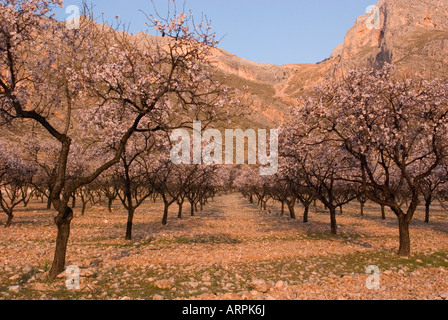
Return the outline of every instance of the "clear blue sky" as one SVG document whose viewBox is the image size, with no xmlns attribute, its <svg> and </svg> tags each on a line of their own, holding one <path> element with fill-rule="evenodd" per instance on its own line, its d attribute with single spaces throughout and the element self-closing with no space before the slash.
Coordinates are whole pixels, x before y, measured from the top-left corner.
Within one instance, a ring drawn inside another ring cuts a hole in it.
<svg viewBox="0 0 448 320">
<path fill-rule="evenodd" d="M 277 64 L 302 63 L 315 63 L 328 58 L 336 45 L 343 42 L 346 33 L 353 25 L 357 17 L 365 13 L 368 6 L 374 4 L 377 0 L 241 0 L 186 0 L 186 8 L 191 10 L 199 18 L 203 12 L 211 20 L 213 29 L 222 40 L 219 47 L 243 58 L 258 62 L 265 62 Z M 94 4 L 96 16 L 104 13 L 108 20 L 113 20 L 115 16 L 119 15 L 122 22 L 130 23 L 130 32 L 147 31 L 145 24 L 146 18 L 139 10 L 146 12 L 153 12 L 153 7 L 150 0 L 93 0 L 88 2 Z M 168 0 L 153 0 L 161 14 L 166 12 Z M 58 20 L 64 20 L 67 15 L 64 8 L 55 10 Z M 64 6 L 79 5 L 82 0 L 64 0 Z M 184 1 L 176 0 L 177 6 L 182 8 Z"/>
</svg>

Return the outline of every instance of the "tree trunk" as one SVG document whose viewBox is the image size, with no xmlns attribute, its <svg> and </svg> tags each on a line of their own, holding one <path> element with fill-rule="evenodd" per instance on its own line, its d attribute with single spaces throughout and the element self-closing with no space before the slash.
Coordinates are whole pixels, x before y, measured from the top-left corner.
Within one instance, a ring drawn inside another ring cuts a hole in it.
<svg viewBox="0 0 448 320">
<path fill-rule="evenodd" d="M 133 217 L 134 217 L 135 212 L 135 208 L 133 204 L 133 200 L 131 192 L 131 181 L 129 173 L 129 167 L 126 162 L 127 161 L 123 161 L 124 167 L 125 178 L 124 181 L 124 197 L 125 203 L 122 204 L 128 203 L 124 206 L 127 208 L 128 212 L 128 218 L 127 223 L 125 240 L 132 240 Z"/>
<path fill-rule="evenodd" d="M 82 205 L 81 215 L 84 216 L 87 204 L 87 202 L 84 202 L 84 199 Z"/>
<path fill-rule="evenodd" d="M 8 218 L 7 219 L 7 223 L 6 221 L 5 228 L 6 228 L 10 227 L 12 223 L 12 221 L 14 217 L 12 213 L 7 213 Z"/>
<path fill-rule="evenodd" d="M 164 212 L 162 221 L 162 225 L 166 226 L 167 224 L 168 214 L 169 204 L 166 202 L 164 202 Z"/>
<path fill-rule="evenodd" d="M 399 248 L 398 255 L 403 256 L 409 256 L 411 251 L 410 244 L 409 221 L 408 223 L 404 217 L 400 218 L 399 219 L 399 241 L 400 245 Z"/>
<path fill-rule="evenodd" d="M 190 201 L 190 213 L 193 218 L 195 216 L 195 212 L 194 203 L 193 201 Z"/>
<path fill-rule="evenodd" d="M 132 207 L 130 208 L 128 208 L 128 216 L 127 223 L 125 240 L 132 240 L 132 239 L 133 219 L 135 211 Z"/>
<path fill-rule="evenodd" d="M 182 219 L 182 213 L 183 207 L 183 203 L 178 203 L 178 219 Z"/>
<path fill-rule="evenodd" d="M 430 197 L 426 199 L 425 200 L 425 223 L 428 224 L 429 224 L 430 220 L 430 209 L 432 201 L 431 197 Z"/>
<path fill-rule="evenodd" d="M 364 207 L 365 205 L 362 201 L 360 204 L 361 214 L 361 216 L 364 217 Z"/>
<path fill-rule="evenodd" d="M 70 207 L 75 208 L 76 206 L 76 197 L 74 194 L 72 197 L 72 206 Z"/>
<path fill-rule="evenodd" d="M 112 213 L 112 210 L 113 198 L 108 198 L 108 209 L 109 213 Z"/>
<path fill-rule="evenodd" d="M 337 235 L 337 228 L 336 213 L 336 209 L 335 207 L 331 207 L 330 209 L 331 225 L 331 234 L 336 235 Z"/>
<path fill-rule="evenodd" d="M 295 201 L 288 201 L 287 204 L 290 214 L 290 218 L 292 219 L 296 219 L 295 210 Z"/>
<path fill-rule="evenodd" d="M 47 210 L 51 210 L 51 204 L 52 206 L 51 199 L 51 195 L 50 195 L 47 200 L 47 204 L 46 208 Z"/>
<path fill-rule="evenodd" d="M 385 207 L 384 205 L 381 205 L 381 208 L 382 220 L 386 220 Z"/>
<path fill-rule="evenodd" d="M 282 201 L 281 204 L 281 216 L 284 216 L 285 210 L 284 211 L 285 207 L 285 201 Z"/>
<path fill-rule="evenodd" d="M 70 233 L 70 225 L 73 218 L 73 210 L 68 207 L 64 207 L 58 214 L 54 219 L 56 225 L 58 229 L 55 252 L 53 262 L 48 275 L 51 280 L 54 280 L 58 275 L 64 271 L 65 265 L 67 245 Z"/>
<path fill-rule="evenodd" d="M 252 205 L 254 202 L 253 196 L 251 193 L 250 198 L 249 200 Z"/>
<path fill-rule="evenodd" d="M 32 198 L 28 198 L 28 201 L 26 197 L 27 196 L 23 197 L 23 200 L 22 200 L 24 208 L 27 208 L 28 206 L 29 200 Z"/>
<path fill-rule="evenodd" d="M 307 206 L 305 206 L 305 208 L 303 216 L 303 221 L 304 223 L 308 223 L 309 209 L 309 205 Z"/>
<path fill-rule="evenodd" d="M 340 206 L 340 215 L 343 215 L 343 206 Z"/>
</svg>

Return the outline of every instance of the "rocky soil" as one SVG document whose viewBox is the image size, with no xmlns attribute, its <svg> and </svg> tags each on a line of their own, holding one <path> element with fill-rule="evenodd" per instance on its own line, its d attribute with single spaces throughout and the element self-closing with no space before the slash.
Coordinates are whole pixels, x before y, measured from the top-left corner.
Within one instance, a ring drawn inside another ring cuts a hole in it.
<svg viewBox="0 0 448 320">
<path fill-rule="evenodd" d="M 112 214 L 106 208 L 98 205 L 88 209 L 85 216 L 74 218 L 67 256 L 67 266 L 77 266 L 80 271 L 80 286 L 78 290 L 69 290 L 65 284 L 69 276 L 64 273 L 52 283 L 44 279 L 52 258 L 56 231 L 52 221 L 52 212 L 44 209 L 44 205 L 36 202 L 18 210 L 12 228 L 0 228 L 0 299 L 154 299 L 229 299 L 233 300 L 310 299 L 448 299 L 448 214 L 436 204 L 433 208 L 432 223 L 428 225 L 423 224 L 423 212 L 419 212 L 413 223 L 411 233 L 413 255 L 408 258 L 397 257 L 398 233 L 396 218 L 389 211 L 387 220 L 381 221 L 379 208 L 373 204 L 367 205 L 365 217 L 359 217 L 359 206 L 355 203 L 344 209 L 344 214 L 338 216 L 339 236 L 329 235 L 329 215 L 319 207 L 313 209 L 308 224 L 279 215 L 279 206 L 271 202 L 267 211 L 261 211 L 237 194 L 219 196 L 195 217 L 175 218 L 177 209 L 173 207 L 168 226 L 161 226 L 162 207 L 160 203 L 147 202 L 136 214 L 133 242 L 124 241 L 126 214 L 117 203 Z M 381 273 L 377 276 L 366 274 L 367 266 L 377 266 Z M 376 284 L 376 288 L 368 289 L 367 283 Z M 0 224 L 5 222 L 6 216 L 0 216 Z"/>
</svg>

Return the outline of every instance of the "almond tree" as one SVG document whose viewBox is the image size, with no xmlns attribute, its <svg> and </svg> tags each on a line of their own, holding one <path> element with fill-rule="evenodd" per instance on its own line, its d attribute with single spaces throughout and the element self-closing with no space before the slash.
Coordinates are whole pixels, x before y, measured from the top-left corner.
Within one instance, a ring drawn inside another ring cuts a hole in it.
<svg viewBox="0 0 448 320">
<path fill-rule="evenodd" d="M 271 191 L 271 197 L 276 201 L 280 202 L 281 204 L 281 210 L 280 215 L 284 217 L 285 209 L 285 205 L 289 197 L 289 195 L 292 190 L 292 185 L 291 185 L 286 181 L 277 176 L 275 184 L 272 186 Z M 291 218 L 295 217 L 291 214 Z"/>
<path fill-rule="evenodd" d="M 222 95 L 228 91 L 212 79 L 212 73 L 206 70 L 209 63 L 210 48 L 217 43 L 206 24 L 194 25 L 183 13 L 162 21 L 149 16 L 150 23 L 166 37 L 140 39 L 106 26 L 97 24 L 86 18 L 81 19 L 80 29 L 68 30 L 65 25 L 46 18 L 54 4 L 63 5 L 61 0 L 0 0 L 0 121 L 3 125 L 20 126 L 24 129 L 34 126 L 39 128 L 42 135 L 57 141 L 59 146 L 55 178 L 51 195 L 51 201 L 57 213 L 54 220 L 58 230 L 54 259 L 48 275 L 52 280 L 64 270 L 67 246 L 73 212 L 69 205 L 70 198 L 78 188 L 90 184 L 104 172 L 119 162 L 127 142 L 135 133 L 169 129 L 171 118 L 179 117 L 178 109 L 199 119 L 206 114 L 204 121 L 215 116 L 231 102 Z M 68 176 L 73 158 L 80 156 L 71 152 L 75 143 L 79 152 L 91 160 L 84 173 L 79 176 Z M 107 160 L 101 161 L 99 156 L 111 143 L 116 145 L 115 151 Z M 214 112 L 203 112 L 212 105 Z M 117 123 L 121 124 L 120 130 L 116 131 Z"/>
<path fill-rule="evenodd" d="M 285 189 L 280 197 L 287 200 L 288 196 L 288 191 L 293 193 L 300 202 L 304 207 L 303 218 L 303 223 L 308 223 L 309 219 L 309 209 L 312 203 L 316 200 L 316 196 L 315 191 L 306 184 L 303 176 L 303 172 L 297 164 L 293 158 L 287 157 L 282 157 L 278 175 L 278 179 L 280 183 L 282 182 L 286 185 Z M 283 203 L 282 205 L 282 212 L 283 210 Z"/>
<path fill-rule="evenodd" d="M 244 197 L 248 198 L 249 202 L 252 204 L 254 203 L 254 199 L 256 191 L 256 186 L 255 179 L 257 175 L 256 174 L 255 170 L 251 169 L 246 169 L 248 170 L 239 170 L 239 174 L 234 178 L 233 183 L 233 188 L 237 189 L 240 193 L 241 192 Z"/>
<path fill-rule="evenodd" d="M 81 210 L 81 216 L 84 216 L 87 206 L 88 203 L 94 204 L 94 199 L 93 190 L 91 189 L 91 185 L 87 186 L 85 186 L 78 188 L 75 195 L 72 195 L 72 197 L 78 195 L 81 200 L 81 205 L 82 203 Z M 75 207 L 72 201 L 72 209 Z"/>
<path fill-rule="evenodd" d="M 154 166 L 155 170 L 150 174 L 153 187 L 155 191 L 159 194 L 164 204 L 164 208 L 162 220 L 162 225 L 168 225 L 168 219 L 169 207 L 177 201 L 181 192 L 177 184 L 178 180 L 177 178 L 180 167 L 172 163 L 168 153 L 164 153 L 165 156 L 161 155 Z"/>
<path fill-rule="evenodd" d="M 357 198 L 357 199 L 360 204 L 360 213 L 362 217 L 364 216 L 364 212 L 365 204 L 367 203 L 368 199 L 368 198 L 362 191 L 358 191 Z"/>
<path fill-rule="evenodd" d="M 282 146 L 283 154 L 300 172 L 300 176 L 307 188 L 311 189 L 315 195 L 325 206 L 329 210 L 331 226 L 331 234 L 336 235 L 337 231 L 336 209 L 352 201 L 357 196 L 347 191 L 351 189 L 350 183 L 345 179 L 350 175 L 352 163 L 349 158 L 340 151 L 337 145 L 325 143 L 320 135 L 316 135 L 316 131 L 310 130 L 301 124 L 301 118 L 296 118 L 292 122 L 287 124 L 284 131 Z"/>
<path fill-rule="evenodd" d="M 196 185 L 199 194 L 199 198 L 198 202 L 200 207 L 200 211 L 202 211 L 204 206 L 207 204 L 210 198 L 214 198 L 217 188 L 222 185 L 222 180 L 225 176 L 222 175 L 218 169 L 218 167 L 213 165 L 206 165 L 204 166 L 199 166 L 199 169 L 193 177 L 192 181 L 193 185 Z"/>
<path fill-rule="evenodd" d="M 113 170 L 109 170 L 109 171 L 101 176 L 99 181 L 98 182 L 99 187 L 98 188 L 100 192 L 102 192 L 107 199 L 107 204 L 109 213 L 112 213 L 112 208 L 113 202 L 117 199 L 119 190 L 118 181 L 118 176 Z"/>
<path fill-rule="evenodd" d="M 129 142 L 121 156 L 121 160 L 119 165 L 116 170 L 115 177 L 118 181 L 118 190 L 117 194 L 128 213 L 128 215 L 125 240 L 132 240 L 132 228 L 135 211 L 142 205 L 144 201 L 154 193 L 151 181 L 148 177 L 148 171 L 152 174 L 157 174 L 151 166 L 149 157 L 155 144 L 151 142 L 151 137 L 147 134 L 140 134 L 133 137 Z"/>
<path fill-rule="evenodd" d="M 4 148 L 0 147 L 0 207 L 7 216 L 7 222 L 5 223 L 5 227 L 11 226 L 14 216 L 13 214 L 15 209 L 19 204 L 24 203 L 26 196 L 24 195 L 25 189 L 28 193 L 28 187 L 34 173 L 33 168 L 22 161 L 16 156 L 4 152 Z"/>
<path fill-rule="evenodd" d="M 291 220 L 292 219 L 296 219 L 295 207 L 297 200 L 296 187 L 298 187 L 289 180 L 283 178 L 278 174 L 268 179 L 264 178 L 264 180 L 268 180 L 268 189 L 269 197 L 277 201 L 281 202 L 281 215 L 284 216 L 284 205 L 287 204 Z"/>
<path fill-rule="evenodd" d="M 399 255 L 410 255 L 411 249 L 409 227 L 420 201 L 422 187 L 427 179 L 443 164 L 448 154 L 448 141 L 447 137 L 448 123 L 448 81 L 439 79 L 427 80 L 419 76 L 413 78 L 401 79 L 393 76 L 393 67 L 387 66 L 380 70 L 365 70 L 351 72 L 339 81 L 334 80 L 326 82 L 316 89 L 315 96 L 307 100 L 299 109 L 302 123 L 320 136 L 325 145 L 337 145 L 334 151 L 352 159 L 354 172 L 349 178 L 361 186 L 363 192 L 370 200 L 390 208 L 398 218 L 399 230 Z"/>
<path fill-rule="evenodd" d="M 172 163 L 167 149 L 165 152 L 158 155 L 154 171 L 150 176 L 151 183 L 155 192 L 159 194 L 164 204 L 164 209 L 162 221 L 162 225 L 167 225 L 168 221 L 168 213 L 170 206 L 177 202 L 178 206 L 178 218 L 182 218 L 182 204 L 186 198 L 190 203 L 191 216 L 194 216 L 199 203 L 201 209 L 210 197 L 213 197 L 215 193 L 213 182 L 216 178 L 216 166 L 210 165 L 177 165 Z"/>
<path fill-rule="evenodd" d="M 434 171 L 430 176 L 423 180 L 421 187 L 422 192 L 424 200 L 425 210 L 425 223 L 429 224 L 430 221 L 431 205 L 436 198 L 437 194 L 439 190 L 442 185 L 448 183 L 448 169 L 445 164 L 434 170 Z"/>
<path fill-rule="evenodd" d="M 195 178 L 196 174 L 200 167 L 199 165 L 178 165 L 178 169 L 180 169 L 176 171 L 176 189 L 178 190 L 176 202 L 178 206 L 178 219 L 182 219 L 183 211 L 183 206 L 188 194 L 189 196 L 195 186 Z M 190 212 L 193 217 L 194 215 L 194 203 L 190 204 L 191 210 Z M 190 199 L 194 198 L 190 196 Z"/>
</svg>

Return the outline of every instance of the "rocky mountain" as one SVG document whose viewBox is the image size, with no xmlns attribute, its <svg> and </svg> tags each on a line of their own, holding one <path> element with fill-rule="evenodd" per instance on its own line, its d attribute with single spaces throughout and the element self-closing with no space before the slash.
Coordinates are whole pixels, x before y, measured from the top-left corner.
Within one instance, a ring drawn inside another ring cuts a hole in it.
<svg viewBox="0 0 448 320">
<path fill-rule="evenodd" d="M 400 74 L 414 74 L 419 71 L 429 77 L 447 76 L 448 68 L 448 0 L 380 0 L 370 13 L 360 16 L 346 35 L 344 43 L 337 46 L 329 58 L 318 64 L 275 65 L 254 63 L 230 54 L 222 50 L 216 50 L 220 76 L 230 85 L 239 86 L 247 85 L 254 97 L 254 114 L 257 118 L 257 122 L 272 125 L 281 123 L 285 108 L 294 103 L 294 99 L 310 91 L 316 83 L 327 77 L 339 76 L 351 69 L 370 67 L 378 68 L 387 63 L 395 64 Z"/>
</svg>

